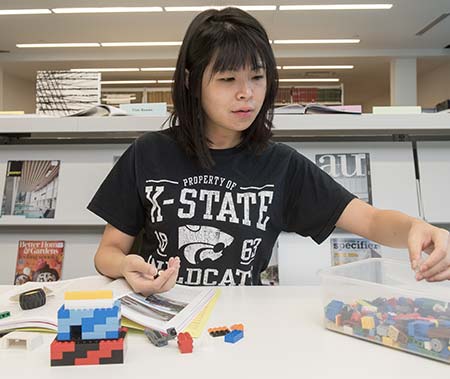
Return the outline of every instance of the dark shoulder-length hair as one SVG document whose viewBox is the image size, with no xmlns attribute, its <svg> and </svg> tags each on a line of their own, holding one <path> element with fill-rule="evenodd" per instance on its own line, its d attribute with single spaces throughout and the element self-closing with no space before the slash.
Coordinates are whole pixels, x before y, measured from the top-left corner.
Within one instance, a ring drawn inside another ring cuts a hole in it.
<svg viewBox="0 0 450 379">
<path fill-rule="evenodd" d="M 241 145 L 249 148 L 257 153 L 263 151 L 272 135 L 273 108 L 278 87 L 278 76 L 275 58 L 266 32 L 261 24 L 251 15 L 237 8 L 230 7 L 220 10 L 211 9 L 201 13 L 195 17 L 188 28 L 179 52 L 172 89 L 172 97 L 174 108 L 170 118 L 170 127 L 176 139 L 189 156 L 195 160 L 202 167 L 208 169 L 214 165 L 208 146 L 205 130 L 201 91 L 203 74 L 207 66 L 213 61 L 212 74 L 225 71 L 234 71 L 247 67 L 254 69 L 262 67 L 266 70 L 267 86 L 265 98 L 260 111 L 251 126 L 243 131 Z"/>
</svg>

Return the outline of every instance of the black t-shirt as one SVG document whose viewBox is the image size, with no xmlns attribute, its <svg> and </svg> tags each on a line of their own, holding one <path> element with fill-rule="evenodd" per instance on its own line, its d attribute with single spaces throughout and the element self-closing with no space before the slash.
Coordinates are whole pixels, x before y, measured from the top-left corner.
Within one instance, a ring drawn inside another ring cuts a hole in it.
<svg viewBox="0 0 450 379">
<path fill-rule="evenodd" d="M 88 209 L 122 232 L 135 237 L 144 228 L 144 236 L 140 254 L 159 269 L 166 268 L 169 257 L 179 256 L 182 262 L 177 283 L 188 285 L 239 285 L 260 284 L 260 273 L 267 267 L 276 239 L 281 231 L 295 232 L 303 236 L 309 236 L 318 243 L 323 242 L 333 230 L 338 219 L 349 202 L 355 197 L 309 160 L 292 148 L 284 144 L 271 142 L 264 152 L 257 155 L 242 147 L 210 151 L 216 165 L 209 171 L 200 168 L 193 160 L 189 159 L 168 130 L 156 132 L 150 132 L 135 140 L 117 162 L 89 204 Z"/>
</svg>

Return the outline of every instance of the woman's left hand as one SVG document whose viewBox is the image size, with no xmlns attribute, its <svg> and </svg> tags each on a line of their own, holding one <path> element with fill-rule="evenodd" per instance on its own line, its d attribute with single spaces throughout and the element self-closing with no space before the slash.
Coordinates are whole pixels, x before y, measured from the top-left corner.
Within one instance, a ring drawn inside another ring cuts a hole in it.
<svg viewBox="0 0 450 379">
<path fill-rule="evenodd" d="M 417 221 L 412 226 L 408 235 L 408 246 L 412 268 L 416 271 L 416 280 L 422 280 L 424 279 L 430 282 L 437 281 L 450 280 L 450 254 L 449 233 L 447 230 L 433 226 L 425 222 Z M 426 252 L 429 256 L 424 259 L 421 258 L 422 251 Z"/>
</svg>

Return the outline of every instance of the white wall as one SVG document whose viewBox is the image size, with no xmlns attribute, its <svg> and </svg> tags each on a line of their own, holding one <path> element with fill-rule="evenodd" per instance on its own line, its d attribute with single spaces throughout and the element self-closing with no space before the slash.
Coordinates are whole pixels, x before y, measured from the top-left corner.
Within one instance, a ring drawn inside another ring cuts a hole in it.
<svg viewBox="0 0 450 379">
<path fill-rule="evenodd" d="M 0 66 L 0 111 L 3 110 L 3 70 Z"/>
<path fill-rule="evenodd" d="M 35 82 L 30 80 L 26 80 L 10 74 L 3 70 L 3 104 L 0 103 L 0 109 L 6 111 L 15 111 L 22 110 L 26 113 L 35 113 Z M 1 83 L 0 84 L 0 88 L 2 88 Z"/>
<path fill-rule="evenodd" d="M 450 98 L 450 61 L 441 65 L 434 70 L 423 75 L 418 78 L 418 105 L 427 108 L 433 107 L 438 103 Z"/>
</svg>

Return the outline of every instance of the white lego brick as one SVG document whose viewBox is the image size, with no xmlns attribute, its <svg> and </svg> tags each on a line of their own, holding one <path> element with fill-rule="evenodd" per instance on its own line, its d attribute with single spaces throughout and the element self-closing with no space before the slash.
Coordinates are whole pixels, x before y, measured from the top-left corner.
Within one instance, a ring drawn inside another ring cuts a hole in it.
<svg viewBox="0 0 450 379">
<path fill-rule="evenodd" d="M 1 345 L 3 349 L 28 350 L 32 350 L 34 349 L 43 343 L 43 338 L 41 334 L 28 332 L 11 332 L 4 336 L 1 340 Z"/>
<path fill-rule="evenodd" d="M 111 308 L 114 306 L 114 300 L 112 299 L 89 299 L 85 300 L 65 300 L 64 305 L 65 305 L 65 309 L 78 309 Z"/>
</svg>

